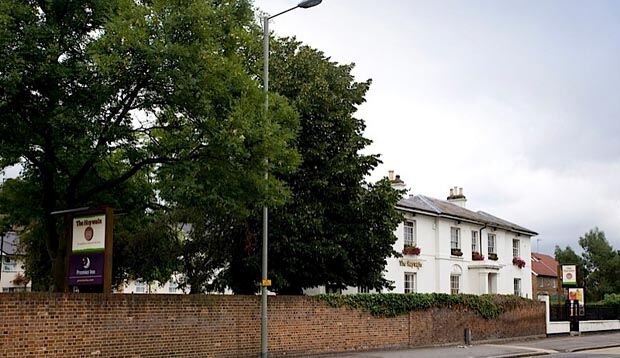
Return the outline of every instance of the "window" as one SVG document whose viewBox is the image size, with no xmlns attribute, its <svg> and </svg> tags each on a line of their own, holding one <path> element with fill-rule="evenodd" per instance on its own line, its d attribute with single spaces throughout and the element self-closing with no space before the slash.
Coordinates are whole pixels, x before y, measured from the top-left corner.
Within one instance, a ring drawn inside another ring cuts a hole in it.
<svg viewBox="0 0 620 358">
<path fill-rule="evenodd" d="M 472 252 L 476 252 L 480 253 L 480 250 L 478 246 L 478 232 L 474 230 L 474 231 L 471 232 L 472 246 Z"/>
<path fill-rule="evenodd" d="M 494 253 L 496 254 L 496 235 L 494 234 L 488 234 L 488 252 L 489 254 Z"/>
<path fill-rule="evenodd" d="M 458 294 L 460 291 L 460 275 L 454 275 L 454 274 L 450 276 L 450 282 L 451 294 Z"/>
<path fill-rule="evenodd" d="M 557 280 L 554 278 L 551 279 L 552 285 L 553 286 L 551 287 L 556 288 Z"/>
<path fill-rule="evenodd" d="M 416 273 L 405 273 L 404 276 L 404 293 L 412 293 L 417 292 L 417 280 Z"/>
<path fill-rule="evenodd" d="M 176 293 L 178 289 L 178 284 L 174 282 L 171 281 L 169 284 L 169 293 Z"/>
<path fill-rule="evenodd" d="M 544 288 L 545 284 L 545 278 L 543 277 L 538 277 L 539 288 Z"/>
<path fill-rule="evenodd" d="M 520 240 L 516 239 L 513 239 L 512 241 L 513 257 L 520 257 Z"/>
<path fill-rule="evenodd" d="M 1 291 L 5 293 L 10 292 L 30 292 L 30 288 L 28 287 L 3 287 Z"/>
<path fill-rule="evenodd" d="M 327 285 L 326 288 L 326 293 L 329 294 L 342 294 L 342 289 L 337 287 L 338 286 L 331 285 Z"/>
<path fill-rule="evenodd" d="M 4 272 L 17 272 L 17 262 L 14 260 L 12 260 L 8 257 L 3 257 L 3 261 L 2 270 Z"/>
<path fill-rule="evenodd" d="M 460 249 L 460 228 L 451 227 L 451 249 Z"/>
<path fill-rule="evenodd" d="M 416 237 L 415 233 L 416 225 L 415 221 L 405 221 L 404 226 L 404 246 L 417 246 Z"/>
<path fill-rule="evenodd" d="M 142 281 L 136 281 L 135 284 L 135 292 L 138 293 L 145 293 L 146 291 L 146 284 Z"/>
<path fill-rule="evenodd" d="M 514 278 L 513 285 L 514 283 L 514 295 L 519 296 L 521 296 L 521 279 L 519 278 Z"/>
<path fill-rule="evenodd" d="M 369 287 L 361 286 L 357 288 L 357 292 L 360 293 L 369 293 L 370 291 Z"/>
</svg>

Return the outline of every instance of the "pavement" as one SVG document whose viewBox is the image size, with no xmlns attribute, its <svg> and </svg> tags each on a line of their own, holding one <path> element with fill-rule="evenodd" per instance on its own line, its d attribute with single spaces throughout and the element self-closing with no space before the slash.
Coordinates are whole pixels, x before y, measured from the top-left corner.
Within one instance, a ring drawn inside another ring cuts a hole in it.
<svg viewBox="0 0 620 358">
<path fill-rule="evenodd" d="M 578 336 L 567 336 L 553 337 L 529 340 L 517 340 L 495 344 L 476 344 L 469 346 L 451 346 L 420 348 L 403 350 L 381 351 L 354 353 L 349 353 L 325 356 L 323 357 L 340 358 L 427 358 L 451 357 L 458 358 L 508 358 L 541 356 L 545 355 L 556 358 L 565 357 L 593 357 L 597 358 L 610 357 L 620 357 L 620 331 L 611 333 L 585 334 Z"/>
</svg>

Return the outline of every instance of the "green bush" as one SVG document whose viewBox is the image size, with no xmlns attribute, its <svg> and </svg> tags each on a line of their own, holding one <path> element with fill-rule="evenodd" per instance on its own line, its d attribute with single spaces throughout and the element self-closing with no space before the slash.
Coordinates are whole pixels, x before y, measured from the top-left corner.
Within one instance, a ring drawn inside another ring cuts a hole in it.
<svg viewBox="0 0 620 358">
<path fill-rule="evenodd" d="M 620 307 L 620 294 L 616 293 L 612 294 L 607 294 L 605 295 L 603 300 L 599 302 L 602 303 L 600 304 L 607 306 Z"/>
<path fill-rule="evenodd" d="M 392 317 L 405 314 L 411 311 L 445 307 L 450 308 L 462 308 L 473 311 L 486 319 L 496 318 L 504 312 L 528 305 L 541 303 L 511 295 L 472 295 L 462 294 L 454 295 L 438 293 L 431 293 L 427 294 L 419 293 L 403 294 L 388 293 L 384 294 L 367 294 L 345 295 L 324 294 L 315 297 L 333 307 L 345 307 L 362 310 L 370 313 L 375 316 Z"/>
</svg>

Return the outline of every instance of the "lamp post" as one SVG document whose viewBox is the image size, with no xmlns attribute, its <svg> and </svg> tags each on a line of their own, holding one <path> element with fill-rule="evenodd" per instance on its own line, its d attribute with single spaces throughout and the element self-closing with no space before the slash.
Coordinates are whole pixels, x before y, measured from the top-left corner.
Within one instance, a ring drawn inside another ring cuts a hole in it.
<svg viewBox="0 0 620 358">
<path fill-rule="evenodd" d="M 268 358 L 268 353 L 267 296 L 267 289 L 271 284 L 268 279 L 268 220 L 268 209 L 266 203 L 263 207 L 262 259 L 261 303 L 261 349 L 260 358 Z M 300 8 L 308 8 L 316 6 L 320 4 L 323 0 L 306 0 L 301 2 L 296 6 L 271 16 L 266 15 L 262 16 L 263 28 L 264 75 L 263 73 L 265 102 L 264 105 L 264 120 L 267 127 L 270 122 L 268 113 L 269 101 L 268 91 L 269 89 L 269 20 L 288 12 Z M 268 166 L 266 166 L 265 175 L 265 179 L 268 180 Z M 268 158 L 265 163 L 268 164 Z"/>
</svg>

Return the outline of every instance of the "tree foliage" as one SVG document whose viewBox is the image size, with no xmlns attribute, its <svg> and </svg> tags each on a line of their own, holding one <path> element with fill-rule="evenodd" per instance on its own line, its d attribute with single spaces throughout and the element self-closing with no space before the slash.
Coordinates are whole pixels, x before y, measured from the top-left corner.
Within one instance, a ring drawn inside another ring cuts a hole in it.
<svg viewBox="0 0 620 358">
<path fill-rule="evenodd" d="M 363 136 L 364 122 L 353 115 L 363 101 L 371 81 L 356 82 L 352 74 L 353 65 L 342 65 L 332 61 L 319 51 L 303 45 L 293 39 L 272 40 L 270 76 L 273 91 L 289 100 L 299 115 L 300 129 L 295 144 L 301 156 L 301 164 L 295 172 L 278 176 L 290 186 L 291 198 L 284 205 L 269 209 L 269 275 L 273 282 L 272 290 L 285 294 L 301 294 L 303 289 L 323 285 L 342 287 L 349 285 L 380 289 L 391 285 L 381 276 L 388 256 L 394 254 L 392 246 L 396 239 L 393 232 L 401 218 L 394 208 L 401 194 L 392 189 L 387 180 L 374 184 L 366 183 L 365 178 L 379 162 L 378 156 L 360 154 L 371 141 Z M 257 291 L 260 274 L 260 222 L 256 216 L 239 227 L 233 243 L 229 265 L 220 275 L 221 279 L 237 293 L 252 293 Z"/>
<path fill-rule="evenodd" d="M 580 272 L 579 283 L 581 287 L 585 287 L 586 295 L 589 301 L 599 301 L 607 294 L 611 294 L 620 292 L 620 278 L 618 274 L 620 271 L 620 253 L 614 250 L 606 238 L 605 233 L 597 228 L 594 228 L 580 237 L 578 242 L 583 250 L 583 252 L 580 258 L 568 245 L 564 250 L 556 246 L 555 255 L 557 261 L 561 264 L 577 264 Z"/>
<path fill-rule="evenodd" d="M 283 103 L 280 107 L 284 115 L 270 127 L 263 126 L 252 113 L 260 113 L 262 103 L 259 89 L 244 69 L 239 50 L 246 48 L 254 18 L 249 1 L 190 0 L 182 1 L 158 0 L 140 2 L 131 0 L 55 1 L 20 2 L 0 0 L 0 168 L 19 163 L 24 167 L 19 182 L 12 186 L 26 202 L 1 209 L 16 214 L 32 227 L 32 250 L 40 265 L 52 273 L 49 283 L 62 290 L 67 239 L 63 234 L 62 219 L 50 213 L 58 209 L 109 204 L 133 217 L 158 209 L 160 203 L 152 181 L 165 164 L 211 159 L 205 171 L 216 177 L 218 164 L 242 158 L 252 162 L 254 167 L 237 169 L 249 175 L 254 186 L 261 186 L 258 175 L 251 174 L 262 161 L 251 161 L 257 157 L 291 157 L 286 150 L 288 133 L 294 132 L 295 118 Z M 152 222 L 147 225 L 127 224 L 136 229 L 151 228 Z M 275 165 L 289 166 L 290 160 L 282 160 Z"/>
</svg>

